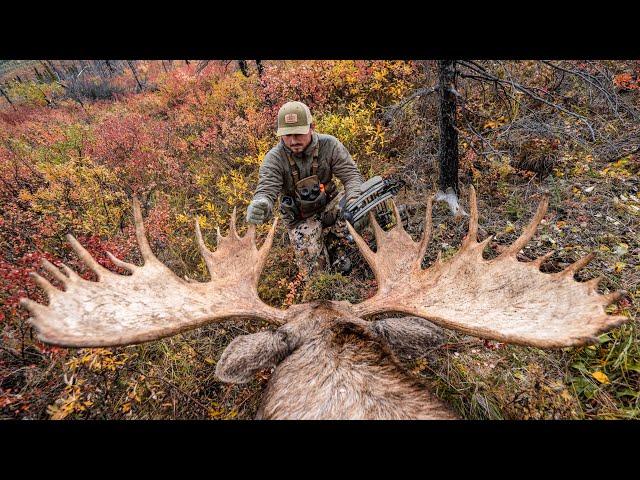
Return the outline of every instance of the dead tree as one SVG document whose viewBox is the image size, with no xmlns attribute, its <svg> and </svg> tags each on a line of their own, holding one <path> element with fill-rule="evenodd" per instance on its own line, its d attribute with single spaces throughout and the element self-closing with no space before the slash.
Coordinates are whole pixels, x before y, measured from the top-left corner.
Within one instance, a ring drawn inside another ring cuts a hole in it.
<svg viewBox="0 0 640 480">
<path fill-rule="evenodd" d="M 248 67 L 247 62 L 246 60 L 238 60 L 237 63 L 240 70 L 245 77 L 248 77 L 249 75 Z"/>
<path fill-rule="evenodd" d="M 11 106 L 14 109 L 12 110 L 17 110 L 15 106 L 7 94 L 1 86 L 0 88 L 0 93 L 6 100 Z"/>
<path fill-rule="evenodd" d="M 439 132 L 439 149 L 438 153 L 439 173 L 439 185 L 440 189 L 435 199 L 445 201 L 454 215 L 466 214 L 459 204 L 458 199 L 459 188 L 458 183 L 459 158 L 458 137 L 458 131 L 456 126 L 457 94 L 455 87 L 456 67 L 456 60 L 441 60 L 437 61 L 438 69 L 438 93 L 439 99 L 438 110 Z"/>
<path fill-rule="evenodd" d="M 440 130 L 439 147 L 439 163 L 440 167 L 439 180 L 440 190 L 445 191 L 451 188 L 457 195 L 459 191 L 458 184 L 458 134 L 456 128 L 456 99 L 454 83 L 455 77 L 455 60 L 450 60 L 438 60 L 439 96 L 438 121 Z"/>
<path fill-rule="evenodd" d="M 544 176 L 549 174 L 560 157 L 559 151 L 562 145 L 573 144 L 597 157 L 609 162 L 631 154 L 638 149 L 640 110 L 616 91 L 613 74 L 603 61 L 530 61 L 527 70 L 536 72 L 536 79 L 529 76 L 522 78 L 513 62 L 460 60 L 457 64 L 462 94 L 458 99 L 461 113 L 459 120 L 459 132 L 478 156 L 507 156 L 512 167 Z M 489 119 L 467 105 L 465 93 L 472 85 L 481 89 L 484 102 L 486 92 L 501 105 L 506 119 L 500 126 L 482 127 Z M 613 120 L 616 125 L 624 125 L 612 132 L 609 128 Z"/>
<path fill-rule="evenodd" d="M 131 60 L 127 60 L 127 62 L 132 73 L 136 81 L 139 92 L 143 90 L 143 87 L 140 81 L 134 64 Z"/>
<path fill-rule="evenodd" d="M 397 357 L 408 353 L 419 354 L 441 341 L 438 325 L 482 338 L 542 348 L 558 348 L 597 343 L 599 335 L 628 321 L 628 317 L 608 315 L 604 308 L 621 297 L 621 292 L 603 295 L 596 292 L 600 278 L 576 283 L 574 273 L 593 258 L 592 253 L 554 274 L 539 271 L 548 254 L 530 262 L 521 262 L 515 257 L 534 235 L 548 208 L 548 198 L 544 196 L 532 221 L 517 240 L 497 257 L 486 261 L 481 254 L 492 238 L 477 242 L 478 215 L 475 191 L 471 186 L 469 230 L 457 254 L 443 262 L 439 259 L 424 271 L 421 265 L 430 240 L 432 200 L 428 200 L 423 238 L 417 244 L 404 229 L 394 203 L 397 225 L 386 233 L 369 213 L 377 247 L 375 254 L 361 236 L 347 223 L 350 232 L 375 275 L 379 289 L 374 296 L 356 305 L 346 301 L 315 301 L 280 310 L 267 305 L 258 297 L 257 284 L 271 246 L 277 221 L 259 250 L 256 245 L 254 225 L 250 225 L 244 237 L 238 236 L 233 212 L 227 237 L 219 235 L 215 252 L 207 249 L 196 219 L 196 239 L 212 280 L 205 282 L 186 281 L 176 275 L 153 254 L 145 234 L 139 200 L 133 199 L 135 230 L 144 265 L 129 264 L 108 253 L 113 264 L 128 271 L 131 275 L 118 275 L 99 264 L 70 234 L 67 238 L 78 256 L 97 275 L 98 281 L 85 280 L 64 264 L 61 269 L 44 259 L 43 268 L 64 287 L 64 292 L 35 272 L 31 277 L 49 295 L 48 307 L 26 298 L 19 303 L 31 313 L 30 321 L 43 342 L 70 347 L 100 347 L 134 344 L 168 337 L 212 322 L 249 317 L 271 322 L 275 329 L 238 337 L 226 348 L 216 366 L 217 377 L 226 382 L 246 383 L 260 370 L 276 367 L 265 389 L 257 417 L 268 419 L 455 419 L 452 409 L 403 368 Z M 412 316 L 369 321 L 365 318 L 394 311 Z"/>
<path fill-rule="evenodd" d="M 45 64 L 49 66 L 51 73 L 52 71 L 58 81 L 62 80 L 62 76 L 59 70 L 58 70 L 52 60 L 47 60 Z"/>
<path fill-rule="evenodd" d="M 115 72 L 114 68 L 109 60 L 105 60 L 105 63 L 107 67 L 108 68 L 111 75 L 113 75 Z"/>
<path fill-rule="evenodd" d="M 199 62 L 196 68 L 196 75 L 199 75 L 207 66 L 210 62 L 210 60 L 203 60 Z"/>
</svg>

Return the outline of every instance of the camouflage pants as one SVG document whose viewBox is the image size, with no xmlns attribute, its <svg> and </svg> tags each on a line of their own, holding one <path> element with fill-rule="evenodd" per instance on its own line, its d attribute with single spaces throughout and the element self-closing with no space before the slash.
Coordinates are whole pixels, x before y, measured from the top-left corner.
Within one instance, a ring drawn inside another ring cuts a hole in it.
<svg viewBox="0 0 640 480">
<path fill-rule="evenodd" d="M 332 227 L 323 228 L 323 217 L 327 216 L 338 215 L 339 203 L 345 193 L 342 191 L 326 206 L 324 210 L 304 220 L 300 221 L 293 225 L 289 226 L 288 231 L 289 238 L 295 252 L 295 260 L 300 272 L 307 277 L 312 275 L 315 271 L 324 269 L 327 265 L 329 260 L 328 256 L 327 248 L 325 244 L 325 235 Z"/>
</svg>

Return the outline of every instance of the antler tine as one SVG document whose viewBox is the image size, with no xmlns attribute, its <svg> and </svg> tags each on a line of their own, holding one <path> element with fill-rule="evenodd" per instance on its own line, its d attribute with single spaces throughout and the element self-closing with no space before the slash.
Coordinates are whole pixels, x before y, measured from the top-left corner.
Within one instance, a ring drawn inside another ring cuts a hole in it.
<svg viewBox="0 0 640 480">
<path fill-rule="evenodd" d="M 468 232 L 464 239 L 463 238 L 462 247 L 464 248 L 477 242 L 478 220 L 478 215 L 477 198 L 475 189 L 473 185 L 470 185 L 469 199 L 470 215 L 469 221 Z"/>
<path fill-rule="evenodd" d="M 275 233 L 276 228 L 278 221 L 278 217 L 275 217 L 274 221 L 271 227 L 263 244 L 258 251 L 259 255 L 257 262 L 257 270 L 261 271 L 266 261 L 267 256 L 271 248 Z M 255 245 L 255 239 L 252 244 Z"/>
<path fill-rule="evenodd" d="M 391 198 L 391 202 L 395 217 L 396 217 L 396 224 L 394 228 L 399 227 L 403 229 L 404 231 L 404 227 L 402 224 L 402 219 L 400 213 L 394 200 L 392 199 Z"/>
<path fill-rule="evenodd" d="M 516 241 L 503 252 L 501 256 L 508 256 L 506 255 L 514 256 L 525 246 L 534 235 L 548 208 L 549 198 L 548 194 L 545 194 L 539 204 L 535 215 L 527 227 Z"/>
<path fill-rule="evenodd" d="M 560 272 L 555 275 L 560 276 L 573 276 L 573 274 L 585 266 L 594 259 L 596 255 L 593 251 L 570 265 Z"/>
<path fill-rule="evenodd" d="M 140 201 L 138 200 L 137 196 L 133 196 L 133 207 L 135 230 L 137 240 L 140 251 L 144 261 L 147 262 L 159 262 L 153 253 L 151 249 L 146 236 L 142 217 Z"/>
<path fill-rule="evenodd" d="M 69 280 L 75 281 L 81 278 L 76 272 L 66 265 L 67 264 L 61 263 L 61 267 L 69 278 Z"/>
<path fill-rule="evenodd" d="M 200 252 L 204 260 L 210 275 L 214 274 L 213 270 L 213 266 L 210 257 L 213 253 L 206 247 L 201 231 L 198 218 L 196 216 L 195 221 L 195 225 L 196 237 L 199 249 Z"/>
<path fill-rule="evenodd" d="M 96 274 L 99 280 L 101 280 L 108 275 L 113 273 L 107 269 L 101 266 L 81 244 L 77 241 L 73 235 L 67 233 L 66 237 L 73 249 L 84 263 Z"/>
<path fill-rule="evenodd" d="M 539 269 L 546 260 L 547 260 L 555 254 L 555 251 L 551 250 L 553 251 L 548 252 L 545 254 L 535 259 L 531 262 L 531 266 L 532 265 Z"/>
<path fill-rule="evenodd" d="M 240 238 L 236 229 L 236 220 L 237 210 L 235 206 L 234 206 L 230 220 L 229 231 L 229 232 L 228 236 L 232 236 L 236 239 Z"/>
<path fill-rule="evenodd" d="M 54 293 L 60 290 L 55 287 L 45 278 L 35 272 L 32 272 L 28 275 L 34 280 L 36 284 L 46 292 L 50 299 Z"/>
<path fill-rule="evenodd" d="M 376 243 L 376 249 L 380 250 L 381 243 L 384 241 L 385 233 L 383 229 L 380 226 L 372 211 L 369 211 L 368 215 L 369 217 L 369 222 L 373 230 Z"/>
<path fill-rule="evenodd" d="M 601 282 L 602 282 L 603 278 L 603 276 L 599 276 L 584 282 L 584 284 L 588 289 L 590 293 L 594 293 L 597 292 L 598 287 Z"/>
<path fill-rule="evenodd" d="M 67 282 L 68 282 L 69 278 L 64 275 L 56 266 L 44 258 L 42 261 L 42 266 L 50 273 L 51 273 L 54 278 L 66 286 Z"/>
<path fill-rule="evenodd" d="M 111 252 L 107 251 L 106 250 L 106 254 L 115 265 L 128 271 L 132 273 L 138 269 L 139 268 L 138 266 L 121 260 L 116 257 Z"/>
<path fill-rule="evenodd" d="M 32 316 L 36 318 L 44 316 L 48 313 L 48 308 L 41 304 L 28 298 L 22 298 L 19 302 L 20 306 L 27 309 Z"/>
<path fill-rule="evenodd" d="M 609 294 L 603 295 L 603 299 L 606 305 L 612 304 L 627 294 L 626 290 L 618 290 Z"/>
<path fill-rule="evenodd" d="M 278 217 L 275 217 L 272 225 L 263 244 L 259 250 L 261 253 L 264 249 L 266 255 L 266 251 L 268 251 L 271 247 L 273 240 L 278 221 Z"/>
<path fill-rule="evenodd" d="M 250 223 L 247 228 L 247 230 L 245 234 L 242 238 L 248 240 L 250 244 L 255 245 L 255 234 L 256 228 L 255 224 Z"/>
<path fill-rule="evenodd" d="M 369 265 L 373 266 L 375 261 L 375 255 L 373 251 L 369 247 L 366 242 L 356 231 L 347 220 L 346 224 L 349 231 L 351 235 L 354 239 L 360 251 L 365 258 Z"/>
</svg>

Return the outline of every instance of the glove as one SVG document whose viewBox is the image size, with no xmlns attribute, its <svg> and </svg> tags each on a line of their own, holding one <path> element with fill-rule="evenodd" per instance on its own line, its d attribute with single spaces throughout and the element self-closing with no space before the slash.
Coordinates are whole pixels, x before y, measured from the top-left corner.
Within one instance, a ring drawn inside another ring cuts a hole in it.
<svg viewBox="0 0 640 480">
<path fill-rule="evenodd" d="M 252 201 L 248 207 L 246 219 L 247 223 L 260 224 L 264 223 L 270 211 L 270 206 L 269 201 L 263 198 L 259 198 Z"/>
</svg>

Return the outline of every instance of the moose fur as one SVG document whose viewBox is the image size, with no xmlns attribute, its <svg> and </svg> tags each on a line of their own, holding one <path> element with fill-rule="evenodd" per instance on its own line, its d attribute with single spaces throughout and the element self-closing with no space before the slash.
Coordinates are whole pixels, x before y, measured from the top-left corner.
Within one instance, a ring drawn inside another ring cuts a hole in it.
<svg viewBox="0 0 640 480">
<path fill-rule="evenodd" d="M 256 371 L 269 367 L 276 367 L 263 394 L 257 417 L 263 419 L 455 419 L 455 415 L 449 407 L 430 392 L 428 384 L 409 374 L 393 351 L 393 347 L 400 347 L 405 354 L 434 346 L 442 337 L 434 333 L 435 327 L 425 322 L 406 329 L 408 319 L 391 319 L 396 321 L 367 322 L 351 316 L 339 302 L 317 302 L 291 322 L 273 332 L 262 332 L 236 338 L 225 350 L 216 368 L 217 376 L 226 381 L 247 381 Z"/>
</svg>

